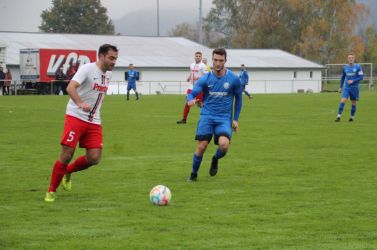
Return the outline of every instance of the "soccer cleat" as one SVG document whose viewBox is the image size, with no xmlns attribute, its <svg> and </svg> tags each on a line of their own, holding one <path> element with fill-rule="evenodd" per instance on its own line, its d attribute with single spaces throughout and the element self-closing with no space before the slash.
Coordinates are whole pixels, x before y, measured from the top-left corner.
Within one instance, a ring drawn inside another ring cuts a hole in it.
<svg viewBox="0 0 377 250">
<path fill-rule="evenodd" d="M 71 174 L 65 174 L 62 180 L 62 186 L 64 190 L 69 191 L 71 190 L 72 183 L 71 180 Z"/>
<path fill-rule="evenodd" d="M 184 119 L 177 121 L 177 124 L 186 124 L 186 120 Z"/>
<path fill-rule="evenodd" d="M 56 192 L 47 192 L 44 199 L 46 203 L 47 202 L 51 202 L 50 203 L 54 202 L 57 197 L 55 193 Z"/>
<path fill-rule="evenodd" d="M 350 117 L 349 122 L 353 122 L 354 120 L 354 118 L 352 117 Z"/>
<path fill-rule="evenodd" d="M 335 120 L 335 122 L 340 122 L 340 117 L 337 117 Z"/>
<path fill-rule="evenodd" d="M 218 160 L 214 155 L 212 158 L 211 165 L 209 173 L 210 173 L 210 176 L 215 176 L 217 174 L 218 170 Z"/>
<path fill-rule="evenodd" d="M 188 182 L 196 182 L 197 180 L 197 174 L 193 173 L 192 172 L 189 178 L 188 177 Z"/>
</svg>

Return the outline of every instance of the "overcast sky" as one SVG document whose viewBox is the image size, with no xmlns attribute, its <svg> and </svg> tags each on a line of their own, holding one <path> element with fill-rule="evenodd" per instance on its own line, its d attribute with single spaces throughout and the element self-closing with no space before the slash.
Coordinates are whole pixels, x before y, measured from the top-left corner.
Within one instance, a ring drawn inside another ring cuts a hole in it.
<svg viewBox="0 0 377 250">
<path fill-rule="evenodd" d="M 0 0 L 0 31 L 15 31 L 38 32 L 38 27 L 41 23 L 41 19 L 40 15 L 42 11 L 52 7 L 51 0 Z M 157 0 L 101 0 L 102 5 L 108 9 L 107 15 L 113 20 L 120 19 L 130 13 L 148 9 L 156 9 L 157 4 Z M 160 12 L 166 9 L 175 9 L 180 10 L 191 9 L 198 10 L 199 6 L 199 0 L 159 0 L 159 6 Z M 210 9 L 212 0 L 202 0 L 203 6 L 203 17 Z M 172 24 L 173 28 L 176 24 Z"/>
</svg>

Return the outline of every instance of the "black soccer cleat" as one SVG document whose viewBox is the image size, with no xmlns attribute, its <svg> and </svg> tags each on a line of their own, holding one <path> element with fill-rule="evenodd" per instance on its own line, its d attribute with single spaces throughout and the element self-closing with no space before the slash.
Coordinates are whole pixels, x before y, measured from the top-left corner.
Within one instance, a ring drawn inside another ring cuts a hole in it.
<svg viewBox="0 0 377 250">
<path fill-rule="evenodd" d="M 355 119 L 351 117 L 349 120 L 349 122 L 353 122 L 354 120 Z"/>
<path fill-rule="evenodd" d="M 186 120 L 184 119 L 177 121 L 177 124 L 186 124 Z"/>
<path fill-rule="evenodd" d="M 335 122 L 340 122 L 340 117 L 337 117 L 335 120 Z"/>
<path fill-rule="evenodd" d="M 190 177 L 188 178 L 188 182 L 196 182 L 197 180 L 197 174 L 195 173 L 191 173 Z"/>
<path fill-rule="evenodd" d="M 209 173 L 210 173 L 210 176 L 215 176 L 217 174 L 218 170 L 218 160 L 214 155 L 212 158 L 211 165 Z"/>
</svg>

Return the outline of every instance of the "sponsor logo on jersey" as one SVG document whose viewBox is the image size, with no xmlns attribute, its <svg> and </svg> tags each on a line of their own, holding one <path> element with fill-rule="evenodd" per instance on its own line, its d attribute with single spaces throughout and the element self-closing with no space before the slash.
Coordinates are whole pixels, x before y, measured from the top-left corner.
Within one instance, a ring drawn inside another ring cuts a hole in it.
<svg viewBox="0 0 377 250">
<path fill-rule="evenodd" d="M 95 83 L 93 86 L 93 90 L 95 90 L 102 93 L 106 93 L 108 89 L 108 86 L 102 86 L 101 84 Z"/>
<path fill-rule="evenodd" d="M 226 92 L 211 92 L 210 90 L 209 95 L 219 97 L 227 96 L 229 94 Z"/>
</svg>

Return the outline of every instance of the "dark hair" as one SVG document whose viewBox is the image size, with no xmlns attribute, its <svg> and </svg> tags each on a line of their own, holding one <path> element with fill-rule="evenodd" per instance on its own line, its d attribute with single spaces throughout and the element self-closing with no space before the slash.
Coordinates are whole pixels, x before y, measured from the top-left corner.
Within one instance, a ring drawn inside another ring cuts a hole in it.
<svg viewBox="0 0 377 250">
<path fill-rule="evenodd" d="M 116 46 L 109 44 L 105 44 L 101 45 L 98 52 L 98 57 L 101 54 L 105 55 L 107 54 L 109 50 L 114 50 L 112 51 L 118 52 L 118 48 Z"/>
<path fill-rule="evenodd" d="M 203 54 L 199 51 L 198 51 L 194 53 L 196 54 L 194 55 L 198 54 L 202 55 Z"/>
<path fill-rule="evenodd" d="M 246 66 L 243 64 L 241 64 L 241 66 Z"/>
<path fill-rule="evenodd" d="M 227 59 L 227 53 L 225 49 L 223 48 L 216 48 L 218 49 L 214 49 L 212 53 L 212 56 L 216 55 L 214 54 L 225 56 L 225 59 Z"/>
</svg>

